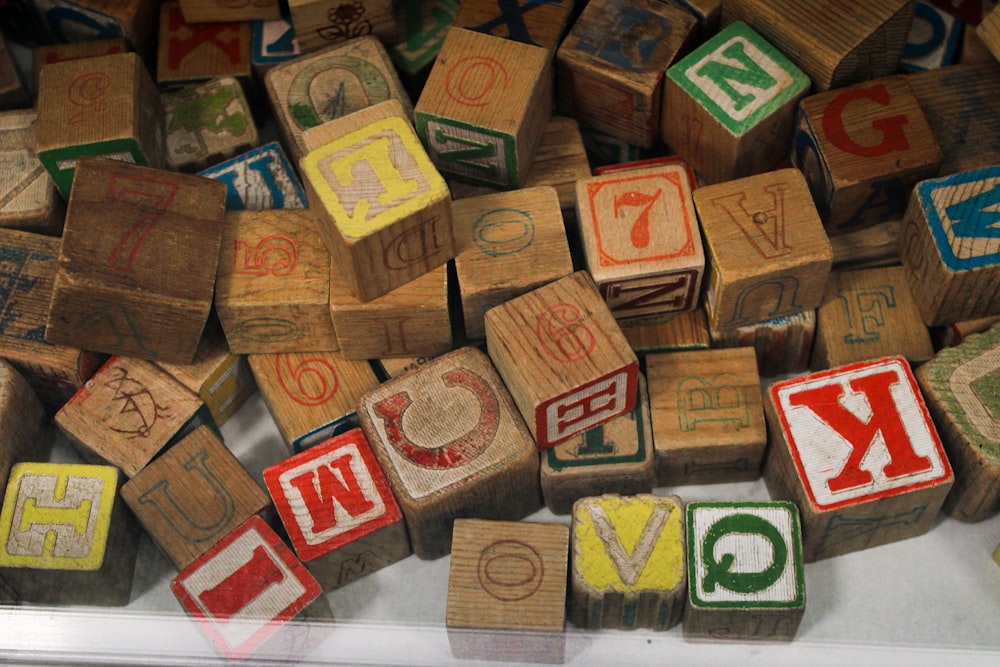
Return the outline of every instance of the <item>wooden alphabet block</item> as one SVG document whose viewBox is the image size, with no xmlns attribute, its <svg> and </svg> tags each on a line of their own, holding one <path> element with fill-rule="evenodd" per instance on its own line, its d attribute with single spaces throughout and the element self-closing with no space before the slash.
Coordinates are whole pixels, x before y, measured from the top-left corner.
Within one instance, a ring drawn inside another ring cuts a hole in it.
<svg viewBox="0 0 1000 667">
<path fill-rule="evenodd" d="M 684 609 L 687 590 L 684 507 L 680 498 L 674 495 L 663 497 L 644 494 L 631 497 L 610 494 L 597 497 L 583 498 L 574 504 L 571 531 L 571 584 L 569 607 L 571 620 L 578 628 L 593 628 L 666 630 L 680 622 Z"/>
<path fill-rule="evenodd" d="M 452 547 L 452 530 L 456 518 L 465 517 L 516 521 L 539 509 L 538 480 L 538 455 L 529 433 L 501 379 L 485 354 L 468 346 L 436 358 L 413 371 L 390 380 L 362 396 L 357 405 L 360 423 L 391 485 L 405 517 L 414 553 L 424 560 L 446 555 Z"/>
<path fill-rule="evenodd" d="M 371 361 L 374 371 L 381 381 L 385 381 L 391 378 L 397 377 L 416 369 L 433 359 L 433 357 L 401 357 L 399 358 L 383 358 Z"/>
<path fill-rule="evenodd" d="M 1000 314 L 1000 237 L 995 226 L 998 219 L 996 206 L 1000 200 L 1000 166 L 920 182 L 911 195 L 903 226 L 900 254 L 910 289 L 919 308 L 925 324 L 933 326 Z"/>
<path fill-rule="evenodd" d="M 259 79 L 266 80 L 266 74 L 275 66 L 298 57 L 300 53 L 293 26 L 289 18 L 283 17 L 279 19 L 268 21 L 254 21 L 252 25 L 251 43 L 252 41 L 251 60 L 255 74 Z"/>
<path fill-rule="evenodd" d="M 838 269 L 850 269 L 873 268 L 884 266 L 894 266 L 899 264 L 899 243 L 901 232 L 901 220 L 892 220 L 854 231 L 836 235 L 829 239 L 833 250 L 833 268 Z"/>
<path fill-rule="evenodd" d="M 896 71 L 913 20 L 914 8 L 913 0 L 888 0 L 876 4 L 862 0 L 846 0 L 833 4 L 811 0 L 727 0 L 723 5 L 721 24 L 725 27 L 736 21 L 744 21 L 794 61 L 811 79 L 816 90 L 824 91 L 890 75 Z"/>
<path fill-rule="evenodd" d="M 88 41 L 38 46 L 34 48 L 32 61 L 33 67 L 33 90 L 38 91 L 41 69 L 46 65 L 53 63 L 92 57 L 124 53 L 131 50 L 128 40 L 123 37 L 113 37 L 105 39 L 97 39 Z"/>
<path fill-rule="evenodd" d="M 809 368 L 816 330 L 816 313 L 813 309 L 728 330 L 710 328 L 711 346 L 717 348 L 752 347 L 756 353 L 758 369 L 761 376 L 770 377 L 786 374 L 804 372 Z"/>
<path fill-rule="evenodd" d="M 442 174 L 472 183 L 508 189 L 522 188 L 553 108 L 551 52 L 543 48 L 458 28 L 449 29 L 414 112 L 416 130 L 431 159 Z"/>
<path fill-rule="evenodd" d="M 743 22 L 735 22 L 668 68 L 664 87 L 660 134 L 664 141 L 688 160 L 705 183 L 717 183 L 762 172 L 771 168 L 786 156 L 794 129 L 797 104 L 808 92 L 810 85 L 808 77 L 779 51 Z"/>
<path fill-rule="evenodd" d="M 45 426 L 45 416 L 44 408 L 27 382 L 15 368 L 5 361 L 0 360 L 0 497 L 2 497 L 13 465 L 21 461 L 47 461 L 50 455 L 52 443 Z"/>
<path fill-rule="evenodd" d="M 989 14 L 985 16 L 980 24 L 976 27 L 976 34 L 997 60 L 1000 60 L 1000 10 L 994 8 Z"/>
<path fill-rule="evenodd" d="M 30 107 L 32 103 L 32 98 L 22 78 L 17 62 L 10 51 L 4 37 L 0 35 L 0 109 L 9 109 Z"/>
<path fill-rule="evenodd" d="M 290 452 L 297 453 L 329 439 L 355 426 L 357 422 L 356 407 L 362 395 L 378 386 L 378 379 L 368 362 L 348 360 L 336 352 L 315 353 L 252 354 L 247 358 L 266 404 Z"/>
<path fill-rule="evenodd" d="M 349 3 L 338 0 L 289 0 L 288 5 L 301 51 L 304 55 L 334 43 L 366 35 L 376 36 L 384 45 L 398 42 L 399 34 L 392 0 L 355 0 Z"/>
<path fill-rule="evenodd" d="M 62 42 L 83 42 L 100 38 L 124 37 L 133 49 L 143 55 L 144 60 L 154 52 L 156 35 L 155 28 L 160 1 L 154 0 L 32 0 L 51 36 L 47 41 Z"/>
<path fill-rule="evenodd" d="M 23 602 L 102 606 L 125 606 L 129 600 L 136 560 L 139 532 L 137 525 L 117 495 L 120 484 L 120 473 L 115 467 L 50 463 L 19 463 L 12 469 L 0 515 L 0 572 Z"/>
<path fill-rule="evenodd" d="M 588 430 L 541 453 L 540 464 L 541 487 L 544 504 L 555 514 L 569 514 L 577 500 L 606 493 L 629 495 L 652 492 L 655 482 L 655 465 L 646 382 L 640 374 L 636 404 L 632 411 Z"/>
<path fill-rule="evenodd" d="M 302 185 L 278 142 L 270 142 L 199 172 L 198 176 L 224 182 L 227 188 L 226 205 L 227 211 L 285 209 L 299 209 L 308 208 L 308 202 Z"/>
<path fill-rule="evenodd" d="M 36 153 L 64 197 L 69 197 L 78 158 L 85 156 L 102 156 L 115 160 L 162 168 L 165 164 L 164 112 L 159 94 L 142 61 L 136 54 L 124 53 L 57 63 L 46 66 L 40 76 L 37 103 L 40 112 L 36 129 Z"/>
<path fill-rule="evenodd" d="M 675 352 L 646 355 L 646 368 L 648 376 L 652 432 L 656 455 L 658 486 L 751 480 L 759 477 L 768 440 L 760 389 L 760 380 L 753 348 L 740 348 Z"/>
<path fill-rule="evenodd" d="M 455 27 L 492 35 L 523 43 L 542 47 L 554 53 L 563 37 L 575 12 L 576 0 L 562 0 L 546 3 L 521 3 L 504 0 L 463 0 L 454 21 Z"/>
<path fill-rule="evenodd" d="M 680 350 L 707 349 L 710 343 L 708 322 L 703 307 L 692 311 L 662 316 L 629 320 L 621 323 L 622 332 L 637 355 L 642 356 L 650 353 Z"/>
<path fill-rule="evenodd" d="M 817 310 L 816 342 L 812 358 L 812 368 L 823 369 L 894 354 L 900 355 L 916 366 L 930 359 L 935 354 L 931 338 L 912 296 L 902 266 L 862 270 L 834 272 L 828 283 L 823 303 Z"/>
<path fill-rule="evenodd" d="M 121 495 L 156 544 L 179 570 L 183 570 L 247 519 L 269 508 L 270 501 L 266 494 L 211 428 L 203 425 L 185 437 L 144 468 L 122 487 Z"/>
<path fill-rule="evenodd" d="M 65 208 L 52 180 L 35 153 L 37 113 L 31 110 L 0 112 L 0 226 L 34 232 L 58 235 L 62 230 Z"/>
<path fill-rule="evenodd" d="M 802 530 L 796 506 L 787 502 L 691 502 L 686 508 L 688 588 L 688 601 L 683 626 L 685 639 L 716 641 L 721 640 L 790 641 L 796 633 L 805 610 L 806 600 L 803 561 Z"/>
<path fill-rule="evenodd" d="M 211 180 L 108 160 L 82 157 L 69 203 L 45 336 L 50 342 L 80 346 L 104 352 L 177 363 L 191 363 L 211 307 L 223 227 L 225 186 Z"/>
<path fill-rule="evenodd" d="M 265 469 L 264 480 L 296 554 L 327 592 L 409 556 L 411 551 L 402 514 L 386 479 L 361 429 L 355 428 Z"/>
<path fill-rule="evenodd" d="M 995 514 L 1000 507 L 1000 327 L 995 327 L 988 332 L 974 335 L 956 347 L 944 350 L 916 371 L 916 375 L 954 471 L 955 483 L 943 506 L 944 513 L 963 521 L 973 522 L 981 521 Z"/>
<path fill-rule="evenodd" d="M 798 505 L 802 521 L 804 559 L 809 562 L 920 535 L 930 529 L 953 482 L 952 470 L 908 364 L 903 358 L 892 357 L 857 363 L 776 383 L 767 392 L 765 408 L 771 432 L 771 449 L 764 468 L 764 477 L 772 498 L 793 501 Z"/>
<path fill-rule="evenodd" d="M 457 240 L 459 252 L 454 260 L 467 339 L 473 341 L 485 338 L 484 319 L 486 311 L 512 298 L 572 273 L 573 265 L 557 194 L 552 187 L 538 187 L 465 199 L 453 203 L 452 212 L 456 227 L 461 235 Z"/>
<path fill-rule="evenodd" d="M 178 0 L 165 0 L 160 8 L 159 38 L 157 56 L 157 83 L 161 90 L 168 91 L 221 76 L 233 76 L 249 87 L 252 70 L 250 54 L 251 32 L 249 21 L 221 23 L 190 23 L 185 20 Z"/>
<path fill-rule="evenodd" d="M 684 11 L 655 0 L 594 0 L 588 3 L 557 51 L 557 99 L 560 112 L 577 118 L 581 123 L 638 147 L 650 149 L 659 136 L 664 73 L 671 64 L 690 49 L 696 36 L 696 21 Z"/>
<path fill-rule="evenodd" d="M 638 371 L 638 360 L 588 274 L 579 271 L 489 310 L 486 315 L 486 336 L 489 353 L 512 395 L 540 450 L 545 450 L 575 435 L 634 409 Z"/>
<path fill-rule="evenodd" d="M 401 41 L 387 49 L 390 57 L 397 68 L 407 80 L 408 85 L 422 83 L 439 51 L 448 30 L 452 25 L 459 8 L 459 0 L 417 0 L 404 3 L 396 10 L 401 12 L 399 23 Z"/>
<path fill-rule="evenodd" d="M 624 320 L 693 310 L 697 306 L 705 263 L 705 256 L 687 172 L 681 165 L 671 164 L 618 172 L 582 179 L 577 182 L 577 218 L 586 267 L 616 319 Z"/>
<path fill-rule="evenodd" d="M 281 6 L 278 0 L 180 0 L 180 6 L 186 23 L 206 23 L 263 20 L 277 20 L 281 18 Z"/>
<path fill-rule="evenodd" d="M 844 89 L 833 90 L 808 97 L 801 101 L 797 128 L 791 153 L 791 162 L 805 174 L 821 219 L 831 235 L 902 217 L 906 195 L 918 181 L 937 175 L 943 155 L 917 100 L 905 77 L 893 77 Z"/>
<path fill-rule="evenodd" d="M 719 329 L 734 328 L 815 308 L 820 305 L 833 260 L 832 247 L 814 206 L 804 177 L 797 169 L 783 169 L 697 189 L 693 198 L 707 246 L 708 266 L 704 302 L 710 325 Z"/>
<path fill-rule="evenodd" d="M 913 21 L 900 62 L 900 69 L 907 72 L 920 72 L 948 66 L 956 61 L 960 45 L 959 40 L 963 31 L 963 24 L 954 16 L 928 2 L 917 0 Z"/>
</svg>

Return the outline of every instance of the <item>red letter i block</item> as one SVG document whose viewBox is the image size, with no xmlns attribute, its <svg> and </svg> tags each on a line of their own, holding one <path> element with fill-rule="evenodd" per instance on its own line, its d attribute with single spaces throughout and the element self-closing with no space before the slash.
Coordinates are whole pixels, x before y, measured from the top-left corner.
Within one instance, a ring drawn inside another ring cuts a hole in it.
<svg viewBox="0 0 1000 667">
<path fill-rule="evenodd" d="M 766 410 L 775 438 L 765 469 L 765 479 L 773 498 L 796 501 L 803 519 L 803 549 L 806 562 L 920 535 L 929 529 L 953 483 L 953 473 L 909 366 L 902 357 L 894 357 L 853 364 L 775 384 L 769 391 Z"/>
<path fill-rule="evenodd" d="M 270 493 L 296 553 L 327 591 L 409 556 L 411 551 L 402 514 L 363 432 L 356 428 L 268 468 L 264 472 L 265 485 Z"/>
</svg>

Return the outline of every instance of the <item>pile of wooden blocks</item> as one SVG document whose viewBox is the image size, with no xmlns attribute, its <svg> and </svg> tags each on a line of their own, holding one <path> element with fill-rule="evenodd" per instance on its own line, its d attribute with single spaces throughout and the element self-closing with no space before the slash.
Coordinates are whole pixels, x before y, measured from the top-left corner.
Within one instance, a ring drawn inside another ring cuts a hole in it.
<svg viewBox="0 0 1000 667">
<path fill-rule="evenodd" d="M 141 527 L 177 568 L 172 591 L 227 656 L 248 656 L 294 618 L 333 618 L 324 593 L 404 558 L 451 556 L 447 628 L 563 633 L 566 611 L 579 628 L 683 628 L 688 639 L 791 640 L 805 611 L 804 563 L 923 534 L 943 511 L 961 521 L 981 521 L 1000 509 L 1000 326 L 1000 233 L 1000 10 L 963 21 L 926 1 L 712 0 L 421 0 L 394 6 L 391 0 L 20 0 L 0 7 L 9 34 L 37 40 L 30 86 L 0 42 L 0 153 L 0 493 L 0 602 L 127 605 Z M 284 459 L 255 479 L 225 445 L 219 430 L 257 386 L 284 440 Z M 771 502 L 687 502 L 663 491 L 688 484 L 752 480 L 764 475 Z M 86 464 L 49 464 L 51 415 Z M 570 524 L 521 522 L 544 504 Z"/>
</svg>

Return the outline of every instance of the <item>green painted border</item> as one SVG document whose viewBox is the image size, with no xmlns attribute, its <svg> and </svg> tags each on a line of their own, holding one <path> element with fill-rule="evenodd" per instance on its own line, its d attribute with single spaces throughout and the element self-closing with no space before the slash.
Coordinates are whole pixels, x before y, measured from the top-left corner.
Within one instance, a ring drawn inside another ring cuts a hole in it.
<svg viewBox="0 0 1000 667">
<path fill-rule="evenodd" d="M 606 458 L 591 458 L 582 460 L 566 461 L 557 458 L 555 454 L 555 447 L 548 449 L 546 453 L 546 461 L 549 467 L 555 472 L 561 472 L 568 468 L 586 467 L 593 465 L 629 463 L 638 463 L 647 459 L 645 438 L 646 426 L 644 422 L 643 415 L 646 400 L 641 389 L 646 382 L 638 382 L 636 405 L 632 412 L 635 418 L 638 444 L 638 449 L 636 453 L 628 455 L 614 456 Z"/>
<path fill-rule="evenodd" d="M 135 138 L 129 137 L 88 144 L 76 145 L 43 151 L 37 155 L 39 159 L 64 197 L 69 198 L 76 168 L 60 170 L 56 165 L 59 161 L 90 156 L 101 156 L 113 153 L 126 152 L 131 154 L 137 165 L 149 165 L 148 161 Z"/>
<path fill-rule="evenodd" d="M 433 163 L 443 173 L 460 181 L 496 188 L 516 189 L 521 187 L 518 175 L 518 158 L 515 138 L 511 135 L 441 116 L 415 111 L 414 120 L 416 132 Z M 505 167 L 508 173 L 507 181 L 503 182 L 478 178 L 464 173 L 451 172 L 448 168 L 448 163 L 453 161 L 437 158 L 430 148 L 427 136 L 427 123 L 432 120 L 437 121 L 445 125 L 475 132 L 488 136 L 498 138 L 503 142 L 506 153 Z"/>
</svg>

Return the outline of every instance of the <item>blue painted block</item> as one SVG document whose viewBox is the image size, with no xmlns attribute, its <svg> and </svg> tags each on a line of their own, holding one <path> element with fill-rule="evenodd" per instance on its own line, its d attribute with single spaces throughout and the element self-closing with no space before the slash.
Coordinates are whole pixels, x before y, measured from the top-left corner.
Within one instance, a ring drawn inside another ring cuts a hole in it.
<svg viewBox="0 0 1000 667">
<path fill-rule="evenodd" d="M 286 208 L 299 209 L 308 207 L 305 193 L 282 148 L 277 142 L 271 142 L 200 172 L 199 176 L 221 181 L 227 185 L 226 210 L 257 210 Z"/>
</svg>

